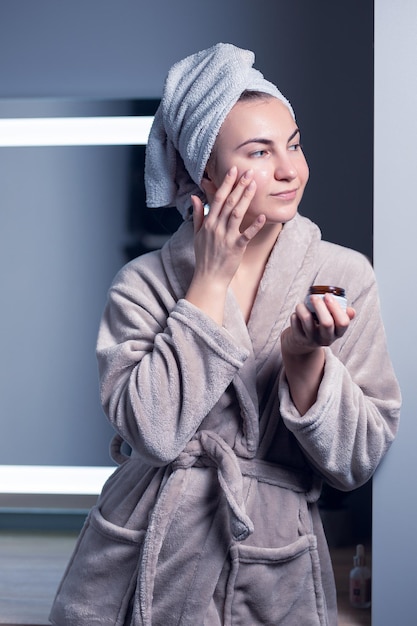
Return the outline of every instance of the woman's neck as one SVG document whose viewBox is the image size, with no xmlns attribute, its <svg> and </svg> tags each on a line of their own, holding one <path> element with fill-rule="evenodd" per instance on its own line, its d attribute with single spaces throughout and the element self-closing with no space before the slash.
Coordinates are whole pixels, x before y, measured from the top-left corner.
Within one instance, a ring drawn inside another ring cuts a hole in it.
<svg viewBox="0 0 417 626">
<path fill-rule="evenodd" d="M 258 234 L 251 240 L 246 249 L 244 256 L 242 260 L 241 267 L 250 266 L 265 267 L 271 252 L 283 228 L 283 224 L 266 224 Z"/>
<path fill-rule="evenodd" d="M 238 270 L 231 282 L 231 287 L 241 309 L 246 323 L 248 322 L 250 315 L 263 274 L 271 252 L 282 229 L 282 225 L 277 225 L 266 225 L 262 230 L 250 243 L 247 247 L 243 258 Z"/>
</svg>

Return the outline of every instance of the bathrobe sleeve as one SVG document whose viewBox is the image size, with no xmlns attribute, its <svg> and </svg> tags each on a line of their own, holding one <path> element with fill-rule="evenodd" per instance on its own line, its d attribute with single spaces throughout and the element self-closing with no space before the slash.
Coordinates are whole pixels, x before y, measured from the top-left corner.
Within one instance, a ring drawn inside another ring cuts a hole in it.
<svg viewBox="0 0 417 626">
<path fill-rule="evenodd" d="M 351 251 L 344 251 L 348 256 L 345 260 L 346 273 L 341 279 L 346 287 L 347 294 L 353 296 L 351 304 L 356 310 L 356 316 L 344 337 L 336 341 L 331 348 L 326 348 L 325 370 L 316 401 L 306 414 L 300 415 L 292 402 L 284 371 L 281 372 L 280 387 L 280 411 L 286 427 L 292 432 L 313 466 L 331 485 L 342 490 L 348 490 L 358 487 L 370 478 L 392 442 L 397 432 L 401 400 L 399 388 L 388 353 L 384 328 L 382 323 L 376 282 L 372 267 L 366 259 Z"/>
<path fill-rule="evenodd" d="M 174 294 L 157 253 L 152 253 L 125 266 L 119 273 L 111 287 L 99 331 L 97 349 L 102 405 L 113 427 L 144 461 L 154 466 L 166 465 L 178 456 L 206 416 L 222 395 L 248 356 L 247 350 L 237 345 L 227 331 L 219 326 L 190 303 Z"/>
</svg>

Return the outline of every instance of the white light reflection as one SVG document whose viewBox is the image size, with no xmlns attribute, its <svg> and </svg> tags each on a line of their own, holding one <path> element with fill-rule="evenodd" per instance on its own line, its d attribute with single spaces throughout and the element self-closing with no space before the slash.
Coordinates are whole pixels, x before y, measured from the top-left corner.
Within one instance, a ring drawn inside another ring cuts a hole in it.
<svg viewBox="0 0 417 626">
<path fill-rule="evenodd" d="M 153 120 L 153 116 L 113 116 L 109 117 L 77 117 L 55 118 L 0 118 L 0 147 L 72 146 L 91 145 L 146 145 Z"/>
<path fill-rule="evenodd" d="M 99 494 L 104 483 L 116 467 L 51 466 L 0 465 L 0 494 L 61 494 L 94 495 Z"/>
</svg>

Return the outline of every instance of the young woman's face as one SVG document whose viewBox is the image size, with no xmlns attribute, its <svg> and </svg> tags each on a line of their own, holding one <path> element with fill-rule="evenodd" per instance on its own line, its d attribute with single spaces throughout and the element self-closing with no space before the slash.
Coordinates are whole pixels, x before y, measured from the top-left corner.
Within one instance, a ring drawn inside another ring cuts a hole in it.
<svg viewBox="0 0 417 626">
<path fill-rule="evenodd" d="M 248 170 L 253 170 L 253 177 L 256 182 L 256 192 L 246 215 L 245 222 L 252 221 L 258 214 L 265 214 L 268 224 L 285 223 L 294 217 L 302 197 L 309 173 L 307 164 L 300 145 L 300 133 L 287 107 L 279 100 L 275 98 L 262 99 L 238 102 L 232 109 L 224 121 L 216 140 L 212 156 L 207 166 L 207 174 L 211 180 L 214 191 L 221 184 L 227 172 L 235 164 L 241 177 Z"/>
</svg>

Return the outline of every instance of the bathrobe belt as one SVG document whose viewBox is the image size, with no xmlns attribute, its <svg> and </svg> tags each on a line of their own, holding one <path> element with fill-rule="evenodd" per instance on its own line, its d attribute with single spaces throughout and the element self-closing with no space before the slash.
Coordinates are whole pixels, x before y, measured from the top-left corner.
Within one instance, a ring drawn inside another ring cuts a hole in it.
<svg viewBox="0 0 417 626">
<path fill-rule="evenodd" d="M 141 623 L 145 626 L 151 626 L 153 588 L 158 558 L 171 521 L 187 485 L 187 471 L 194 467 L 212 467 L 217 469 L 217 479 L 229 505 L 230 517 L 230 531 L 235 541 L 243 541 L 254 531 L 253 522 L 246 513 L 243 490 L 243 476 L 253 477 L 259 481 L 289 489 L 304 494 L 307 501 L 316 501 L 320 495 L 321 484 L 319 480 L 304 472 L 298 473 L 280 466 L 257 459 L 239 459 L 229 445 L 217 434 L 211 431 L 199 431 L 182 452 L 171 464 L 169 474 L 162 486 L 152 513 L 144 542 L 138 585 L 138 594 L 135 605 L 140 607 Z"/>
</svg>

